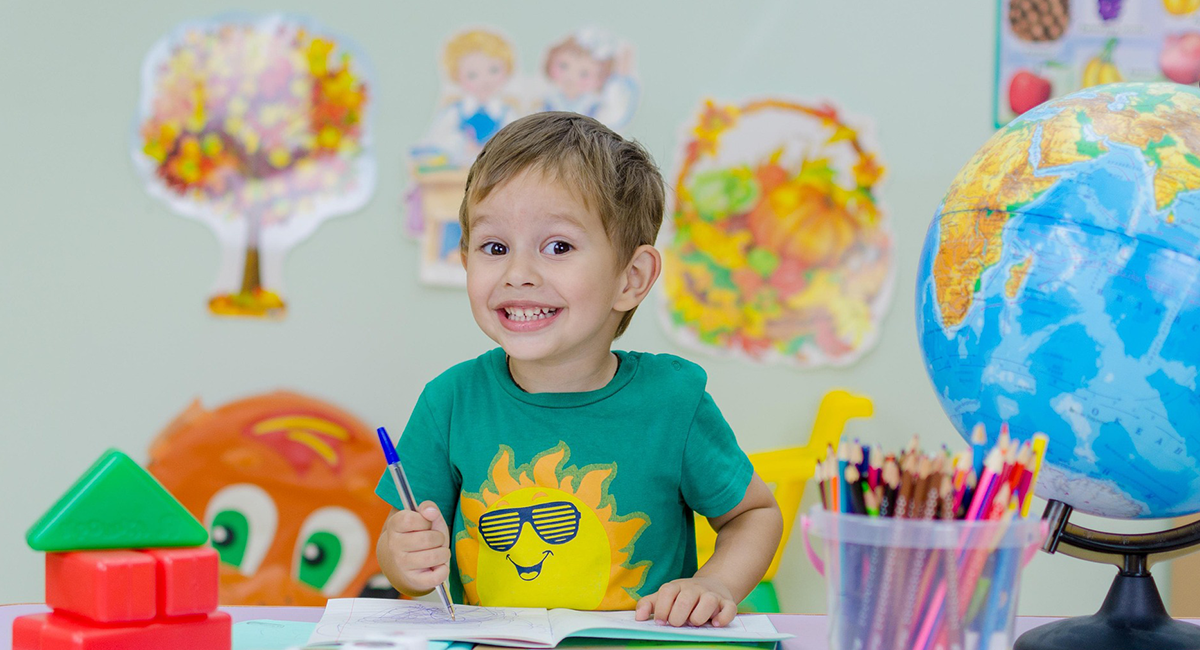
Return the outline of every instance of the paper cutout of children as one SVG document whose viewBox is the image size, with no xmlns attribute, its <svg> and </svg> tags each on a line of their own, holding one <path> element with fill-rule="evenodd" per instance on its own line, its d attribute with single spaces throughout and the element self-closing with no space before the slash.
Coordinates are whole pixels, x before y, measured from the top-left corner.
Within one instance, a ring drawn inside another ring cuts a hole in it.
<svg viewBox="0 0 1200 650">
<path fill-rule="evenodd" d="M 633 51 L 600 29 L 587 27 L 578 30 L 563 40 L 553 45 L 546 55 L 543 71 L 552 88 L 548 91 L 540 110 L 577 112 L 594 118 L 616 131 L 629 122 L 636 107 L 639 88 L 633 74 Z"/>
<path fill-rule="evenodd" d="M 441 56 L 445 82 L 441 103 L 424 138 L 410 150 L 413 184 L 406 196 L 407 231 L 420 241 L 420 279 L 430 285 L 465 286 L 465 275 L 460 262 L 459 240 L 462 233 L 458 218 L 467 171 L 484 144 L 498 130 L 527 112 L 568 111 L 589 115 L 617 131 L 629 122 L 637 105 L 639 86 L 634 76 L 632 48 L 599 29 L 586 26 L 548 47 L 540 74 L 521 74 L 517 69 L 513 43 L 494 29 L 474 28 L 457 33 L 447 41 Z"/>
<path fill-rule="evenodd" d="M 413 149 L 414 158 L 420 168 L 455 167 L 468 167 L 485 142 L 500 128 L 519 117 L 516 100 L 507 94 L 506 88 L 513 75 L 514 56 L 511 44 L 503 37 L 493 32 L 477 29 L 456 34 L 446 45 L 442 56 L 447 78 L 458 91 L 438 112 L 422 145 Z"/>
<path fill-rule="evenodd" d="M 507 39 L 493 31 L 473 29 L 456 34 L 446 44 L 441 57 L 448 89 L 446 102 L 437 112 L 426 136 L 411 152 L 415 185 L 408 198 L 410 218 L 408 230 L 422 239 L 422 280 L 432 284 L 462 285 L 463 274 L 459 260 L 459 240 L 461 232 L 457 217 L 467 170 L 485 142 L 502 127 L 520 116 L 519 104 L 508 89 L 514 75 L 515 59 L 513 47 Z"/>
</svg>

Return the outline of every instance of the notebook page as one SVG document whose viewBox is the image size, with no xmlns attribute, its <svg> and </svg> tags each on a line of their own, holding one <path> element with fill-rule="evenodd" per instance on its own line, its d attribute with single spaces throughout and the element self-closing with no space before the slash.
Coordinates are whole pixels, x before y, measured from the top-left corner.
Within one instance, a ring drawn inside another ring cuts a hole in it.
<svg viewBox="0 0 1200 650">
<path fill-rule="evenodd" d="M 321 619 L 316 626 L 308 642 L 376 638 L 393 634 L 405 634 L 446 641 L 477 641 L 500 645 L 532 645 L 549 647 L 554 644 L 546 610 L 537 608 L 512 608 L 455 606 L 455 620 L 438 604 L 418 601 L 362 598 L 329 599 Z"/>
<path fill-rule="evenodd" d="M 675 627 L 657 624 L 654 620 L 636 621 L 634 611 L 593 612 L 564 609 L 552 609 L 548 615 L 555 644 L 566 638 L 578 637 L 665 640 L 673 639 L 697 641 L 705 640 L 720 641 L 777 641 L 792 635 L 779 633 L 767 617 L 762 615 L 739 615 L 727 626 Z"/>
</svg>

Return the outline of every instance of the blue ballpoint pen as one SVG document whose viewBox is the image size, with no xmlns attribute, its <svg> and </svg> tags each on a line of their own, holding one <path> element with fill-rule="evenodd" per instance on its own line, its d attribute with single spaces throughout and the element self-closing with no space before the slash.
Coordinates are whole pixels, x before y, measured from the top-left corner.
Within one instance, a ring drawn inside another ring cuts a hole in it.
<svg viewBox="0 0 1200 650">
<path fill-rule="evenodd" d="M 400 462 L 397 452 L 385 428 L 380 426 L 377 430 L 380 443 L 384 452 L 389 471 L 392 477 L 404 508 L 416 512 L 417 508 L 417 503 Z M 444 581 L 436 587 L 436 591 L 443 605 L 450 615 L 452 620 L 456 620 L 454 606 L 449 594 L 448 581 Z"/>
</svg>

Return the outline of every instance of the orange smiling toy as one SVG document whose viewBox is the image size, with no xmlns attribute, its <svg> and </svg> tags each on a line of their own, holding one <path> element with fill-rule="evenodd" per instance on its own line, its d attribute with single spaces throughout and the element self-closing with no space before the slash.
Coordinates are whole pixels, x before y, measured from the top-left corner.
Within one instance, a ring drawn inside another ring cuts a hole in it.
<svg viewBox="0 0 1200 650">
<path fill-rule="evenodd" d="M 324 605 L 328 598 L 359 596 L 379 572 L 373 541 L 390 509 L 372 491 L 384 467 L 373 431 L 346 412 L 323 401 L 287 391 L 279 391 L 232 402 L 209 412 L 196 400 L 152 442 L 148 469 L 210 532 L 210 542 L 220 553 L 220 602 L 224 605 Z"/>
</svg>

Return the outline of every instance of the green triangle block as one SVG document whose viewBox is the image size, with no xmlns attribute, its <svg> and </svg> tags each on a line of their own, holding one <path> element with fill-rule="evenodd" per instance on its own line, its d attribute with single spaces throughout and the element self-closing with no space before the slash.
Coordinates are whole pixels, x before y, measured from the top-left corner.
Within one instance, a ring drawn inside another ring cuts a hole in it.
<svg viewBox="0 0 1200 650">
<path fill-rule="evenodd" d="M 31 548 L 40 551 L 57 551 L 201 546 L 207 541 L 207 530 L 152 476 L 126 455 L 115 449 L 107 450 L 26 533 L 26 541 Z"/>
</svg>

